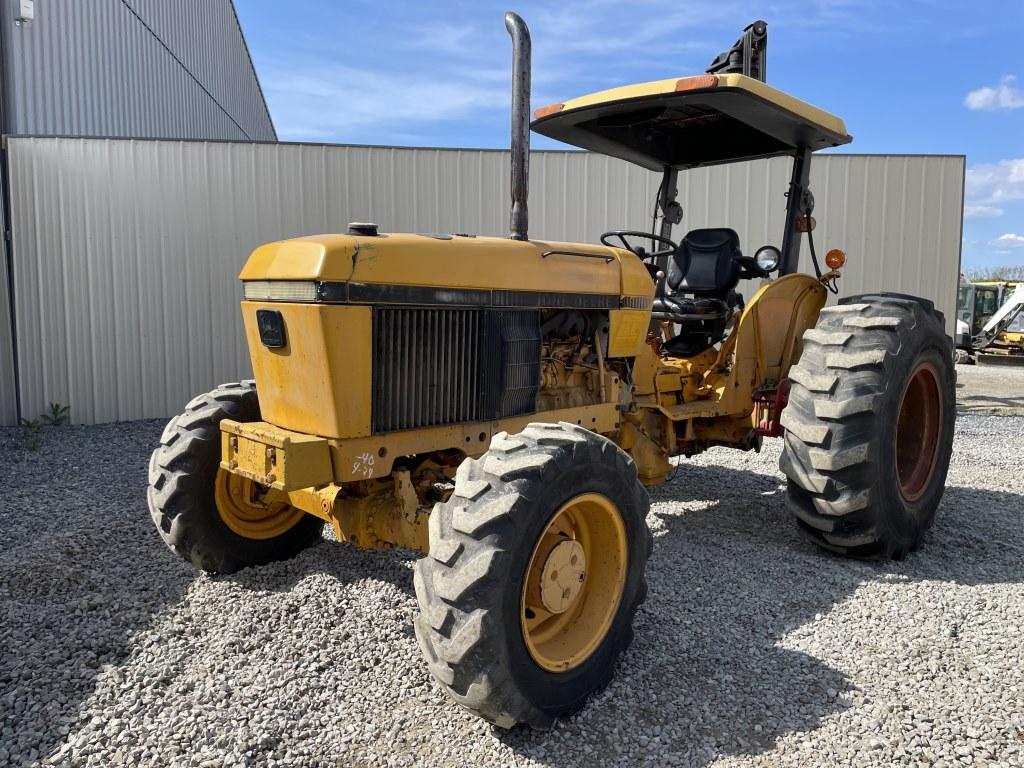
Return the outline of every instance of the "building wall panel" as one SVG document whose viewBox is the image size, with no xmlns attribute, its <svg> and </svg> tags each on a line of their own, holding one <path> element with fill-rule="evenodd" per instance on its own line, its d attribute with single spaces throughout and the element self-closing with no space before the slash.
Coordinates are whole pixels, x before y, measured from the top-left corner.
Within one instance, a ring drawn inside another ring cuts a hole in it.
<svg viewBox="0 0 1024 768">
<path fill-rule="evenodd" d="M 0 244 L 0 425 L 8 425 L 17 423 L 17 393 L 15 373 L 13 314 L 10 302 L 8 260 L 8 250 L 6 242 Z M 3 206 L 0 206 L 0 232 L 6 231 L 6 223 L 4 217 Z M 2 197 L 3 180 L 0 178 L 0 197 Z"/>
<path fill-rule="evenodd" d="M 226 110 L 252 140 L 276 140 L 269 113 L 231 0 L 173 0 L 123 0 L 156 35 Z"/>
<path fill-rule="evenodd" d="M 7 132 L 14 134 L 261 140 L 277 139 L 231 0 L 47 0 L 36 3 L 35 21 L 19 25 L 14 23 L 16 0 L 0 0 L 4 79 L 7 93 Z"/>
<path fill-rule="evenodd" d="M 12 138 L 8 144 L 21 412 L 36 414 L 51 400 L 71 404 L 74 421 L 89 423 L 175 414 L 193 394 L 250 373 L 238 309 L 241 289 L 236 276 L 248 253 L 262 242 L 304 234 L 343 231 L 350 220 L 376 221 L 384 231 L 458 232 L 506 236 L 508 227 L 509 154 L 497 151 L 173 141 Z M 850 257 L 841 285 L 843 295 L 884 288 L 930 297 L 946 312 L 951 330 L 958 278 L 964 158 L 827 155 L 815 159 L 811 182 L 817 198 L 815 239 L 820 258 L 831 247 L 843 247 Z M 595 242 L 605 229 L 649 229 L 658 176 L 606 157 L 574 152 L 536 152 L 531 158 L 531 237 Z M 750 256 L 760 244 L 780 244 L 789 162 L 772 160 L 681 173 L 680 200 L 686 213 L 682 229 L 732 225 Z M 802 267 L 811 269 L 805 244 Z"/>
</svg>

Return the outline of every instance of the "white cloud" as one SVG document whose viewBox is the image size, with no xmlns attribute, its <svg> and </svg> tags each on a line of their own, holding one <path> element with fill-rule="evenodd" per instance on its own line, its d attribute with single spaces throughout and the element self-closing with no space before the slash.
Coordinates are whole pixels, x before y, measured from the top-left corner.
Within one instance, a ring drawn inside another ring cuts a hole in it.
<svg viewBox="0 0 1024 768">
<path fill-rule="evenodd" d="M 284 140 L 321 139 L 347 135 L 353 130 L 372 126 L 392 128 L 408 124 L 463 119 L 478 110 L 497 109 L 507 105 L 507 96 L 503 88 L 505 73 L 500 73 L 501 83 L 494 82 L 499 73 L 475 69 L 449 73 L 444 77 L 375 72 L 346 66 L 327 66 L 317 69 L 297 70 L 273 69 L 264 76 L 263 83 L 278 118 L 278 132 Z"/>
<path fill-rule="evenodd" d="M 965 218 L 993 218 L 1002 216 L 1003 212 L 1000 208 L 993 206 L 967 203 L 964 207 L 964 214 Z"/>
<path fill-rule="evenodd" d="M 606 64 L 610 54 L 627 51 L 634 54 L 641 53 L 656 45 L 661 56 L 684 49 L 698 49 L 709 62 L 716 52 L 715 45 L 693 39 L 692 29 L 728 18 L 729 9 L 713 2 L 690 3 L 685 14 L 666 12 L 671 4 L 658 1 L 649 4 L 641 11 L 627 3 L 600 1 L 596 3 L 591 0 L 582 2 L 564 2 L 539 8 L 530 16 L 539 37 L 535 48 L 542 55 L 569 59 L 584 56 L 600 57 Z M 614 34 L 613 30 L 629 29 L 627 34 Z M 717 44 L 722 47 L 732 41 Z"/>
<path fill-rule="evenodd" d="M 967 169 L 965 181 L 965 207 L 964 212 L 966 217 L 994 217 L 1002 215 L 1001 205 L 1011 201 L 1024 200 L 1024 158 L 1014 158 L 991 163 L 978 164 Z"/>
<path fill-rule="evenodd" d="M 1003 246 L 1024 247 L 1024 235 L 1012 233 L 1005 233 L 996 239 L 995 244 Z"/>
<path fill-rule="evenodd" d="M 452 23 L 440 21 L 409 25 L 402 38 L 408 41 L 407 45 L 453 56 L 471 57 L 481 50 L 479 43 L 479 29 L 468 23 Z"/>
<path fill-rule="evenodd" d="M 1017 78 L 1011 75 L 1005 75 L 997 86 L 987 86 L 969 92 L 964 100 L 964 106 L 973 111 L 984 111 L 1011 110 L 1024 108 L 1024 91 L 1014 86 Z"/>
</svg>

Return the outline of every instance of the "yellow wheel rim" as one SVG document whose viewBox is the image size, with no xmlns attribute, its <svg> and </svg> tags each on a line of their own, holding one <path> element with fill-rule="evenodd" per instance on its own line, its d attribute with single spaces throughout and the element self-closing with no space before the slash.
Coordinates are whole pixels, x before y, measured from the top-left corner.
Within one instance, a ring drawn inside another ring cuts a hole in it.
<svg viewBox="0 0 1024 768">
<path fill-rule="evenodd" d="M 582 664 L 604 642 L 618 609 L 624 588 L 628 562 L 627 538 L 622 518 L 614 503 L 602 494 L 588 493 L 573 498 L 556 512 L 537 541 L 526 570 L 521 599 L 521 627 L 526 646 L 533 660 L 543 669 L 554 672 L 566 672 Z"/>
<path fill-rule="evenodd" d="M 288 504 L 286 494 L 265 487 L 220 468 L 216 479 L 215 496 L 216 508 L 222 520 L 232 531 L 245 538 L 262 540 L 275 538 L 289 530 L 304 516 L 305 512 Z"/>
</svg>

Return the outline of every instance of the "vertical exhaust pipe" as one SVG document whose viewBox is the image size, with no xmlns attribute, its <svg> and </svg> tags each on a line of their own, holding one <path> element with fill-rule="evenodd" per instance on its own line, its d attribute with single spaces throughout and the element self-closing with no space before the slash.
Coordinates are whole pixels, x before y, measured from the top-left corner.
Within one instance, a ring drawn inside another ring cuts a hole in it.
<svg viewBox="0 0 1024 768">
<path fill-rule="evenodd" d="M 526 24 L 520 16 L 509 10 L 504 18 L 506 28 L 512 39 L 513 47 L 511 125 L 511 191 L 510 238 L 516 240 L 528 240 L 528 208 L 527 204 L 529 167 L 531 66 L 531 38 Z"/>
</svg>

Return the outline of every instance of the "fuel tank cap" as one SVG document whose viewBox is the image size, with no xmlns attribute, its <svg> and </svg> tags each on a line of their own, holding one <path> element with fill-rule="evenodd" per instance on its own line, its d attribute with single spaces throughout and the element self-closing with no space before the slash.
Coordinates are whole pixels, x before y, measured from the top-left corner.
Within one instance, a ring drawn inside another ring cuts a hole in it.
<svg viewBox="0 0 1024 768">
<path fill-rule="evenodd" d="M 367 222 L 349 222 L 347 233 L 351 235 L 364 236 L 369 236 L 374 237 L 378 235 L 378 224 Z"/>
</svg>

